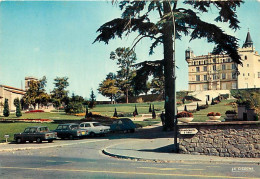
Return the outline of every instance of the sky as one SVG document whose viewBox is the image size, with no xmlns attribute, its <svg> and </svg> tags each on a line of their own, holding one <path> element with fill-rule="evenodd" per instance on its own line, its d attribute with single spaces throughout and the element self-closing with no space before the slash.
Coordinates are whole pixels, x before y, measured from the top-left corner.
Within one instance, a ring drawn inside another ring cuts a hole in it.
<svg viewBox="0 0 260 179">
<path fill-rule="evenodd" d="M 69 85 L 68 89 L 71 94 L 80 95 L 88 99 L 92 88 L 98 100 L 109 100 L 98 93 L 97 89 L 99 85 L 109 72 L 116 72 L 118 69 L 115 61 L 109 59 L 110 52 L 115 50 L 118 47 L 131 47 L 137 34 L 135 34 L 119 39 L 111 40 L 107 46 L 102 42 L 92 44 L 98 34 L 97 29 L 106 22 L 121 16 L 120 8 L 116 5 L 112 5 L 111 1 L 79 1 L 75 2 L 69 1 L 2 1 L 0 4 L 0 85 L 6 85 L 18 88 L 24 88 L 24 78 L 27 76 L 33 76 L 37 78 L 47 77 L 47 85 L 46 89 L 49 93 L 54 87 L 53 82 L 56 77 L 68 77 Z M 257 50 L 259 51 L 260 45 L 259 31 L 260 27 L 259 19 L 260 13 L 260 1 L 254 0 L 247 1 L 237 10 L 241 28 L 235 32 L 229 29 L 227 24 L 217 23 L 224 31 L 239 38 L 239 45 L 242 46 L 249 28 L 252 39 Z M 177 90 L 188 90 L 188 66 L 185 60 L 185 50 L 189 47 L 194 51 L 195 55 L 205 55 L 212 51 L 214 44 L 208 44 L 206 39 L 196 40 L 189 42 L 189 37 L 183 37 L 182 40 L 176 40 L 176 62 L 178 67 L 177 72 Z M 149 49 L 151 42 L 149 39 L 144 39 L 136 46 L 137 62 L 141 62 L 145 60 L 158 60 L 163 58 L 162 45 L 158 46 L 153 55 L 149 56 Z M 217 15 L 213 8 L 209 14 L 200 14 L 201 18 L 213 23 L 213 20 Z"/>
</svg>

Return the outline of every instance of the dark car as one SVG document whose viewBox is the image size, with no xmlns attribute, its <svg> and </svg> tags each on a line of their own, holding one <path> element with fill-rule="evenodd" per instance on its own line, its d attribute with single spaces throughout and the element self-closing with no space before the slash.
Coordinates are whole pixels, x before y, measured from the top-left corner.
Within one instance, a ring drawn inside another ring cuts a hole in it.
<svg viewBox="0 0 260 179">
<path fill-rule="evenodd" d="M 43 141 L 53 142 L 53 140 L 57 138 L 57 134 L 56 133 L 49 130 L 48 127 L 44 126 L 38 126 L 34 127 L 27 127 L 24 131 L 23 133 L 14 134 L 14 140 L 18 143 L 23 143 L 27 141 L 31 142 L 36 141 L 37 143 L 41 143 Z"/>
<path fill-rule="evenodd" d="M 67 138 L 72 139 L 77 138 L 84 137 L 88 135 L 88 132 L 86 130 L 80 129 L 78 124 L 61 124 L 53 131 L 56 132 L 57 132 L 57 136 L 62 139 Z"/>
<path fill-rule="evenodd" d="M 135 132 L 136 125 L 135 125 L 131 119 L 127 118 L 122 118 L 120 119 L 114 120 L 110 127 L 110 129 L 112 132 L 117 131 L 132 132 L 132 133 Z"/>
</svg>

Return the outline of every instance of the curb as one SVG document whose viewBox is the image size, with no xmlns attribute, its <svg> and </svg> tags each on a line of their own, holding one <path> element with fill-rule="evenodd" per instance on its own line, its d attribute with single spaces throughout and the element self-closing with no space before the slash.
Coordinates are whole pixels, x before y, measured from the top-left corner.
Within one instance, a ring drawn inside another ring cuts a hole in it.
<svg viewBox="0 0 260 179">
<path fill-rule="evenodd" d="M 170 160 L 152 159 L 148 159 L 136 157 L 133 157 L 122 155 L 110 153 L 111 152 L 107 151 L 107 148 L 106 148 L 102 150 L 102 152 L 103 154 L 108 156 L 120 159 L 128 160 L 132 160 L 146 162 L 164 163 L 201 163 L 218 164 L 237 164 L 250 165 L 254 164 L 256 165 L 260 165 L 260 160 L 259 162 L 245 161 L 238 162 L 234 161 L 216 161 L 212 160 L 208 161 L 200 160 Z"/>
</svg>

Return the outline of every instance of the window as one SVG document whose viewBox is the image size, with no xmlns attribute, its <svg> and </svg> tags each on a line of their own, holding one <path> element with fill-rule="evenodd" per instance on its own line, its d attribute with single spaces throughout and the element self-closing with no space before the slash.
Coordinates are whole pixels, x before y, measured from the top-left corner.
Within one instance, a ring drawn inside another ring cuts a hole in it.
<svg viewBox="0 0 260 179">
<path fill-rule="evenodd" d="M 199 72 L 200 70 L 200 68 L 198 67 L 196 67 L 196 72 Z"/>
<path fill-rule="evenodd" d="M 236 69 L 236 65 L 234 64 L 232 64 L 231 68 L 234 69 Z"/>
<path fill-rule="evenodd" d="M 213 71 L 216 71 L 216 65 L 213 65 Z"/>
<path fill-rule="evenodd" d="M 226 73 L 222 73 L 222 79 L 226 79 Z"/>
<path fill-rule="evenodd" d="M 231 62 L 231 58 L 228 58 L 228 62 Z"/>
<path fill-rule="evenodd" d="M 213 80 L 216 80 L 217 79 L 216 74 L 213 74 Z"/>
<path fill-rule="evenodd" d="M 247 56 L 246 55 L 244 59 L 247 60 Z"/>
<path fill-rule="evenodd" d="M 250 73 L 248 73 L 248 76 L 250 76 Z"/>
<path fill-rule="evenodd" d="M 213 62 L 214 63 L 216 63 L 216 59 L 214 57 Z"/>
<path fill-rule="evenodd" d="M 232 89 L 236 89 L 237 88 L 237 84 L 236 83 L 232 83 Z"/>
<path fill-rule="evenodd" d="M 207 75 L 204 75 L 204 81 L 207 81 Z"/>
<path fill-rule="evenodd" d="M 245 73 L 243 73 L 243 76 L 245 76 Z"/>
<path fill-rule="evenodd" d="M 232 79 L 237 79 L 237 75 L 234 71 L 232 74 Z"/>
<path fill-rule="evenodd" d="M 222 70 L 226 70 L 226 65 L 223 64 L 222 66 Z"/>
<path fill-rule="evenodd" d="M 196 65 L 195 61 L 194 63 L 193 61 L 193 65 Z"/>
<path fill-rule="evenodd" d="M 260 78 L 260 72 L 258 72 L 258 78 Z"/>
<path fill-rule="evenodd" d="M 249 64 L 247 64 L 247 67 L 249 67 Z"/>
<path fill-rule="evenodd" d="M 203 71 L 207 71 L 207 66 L 204 66 L 203 69 Z"/>
<path fill-rule="evenodd" d="M 196 81 L 200 81 L 200 75 L 196 75 Z"/>
</svg>

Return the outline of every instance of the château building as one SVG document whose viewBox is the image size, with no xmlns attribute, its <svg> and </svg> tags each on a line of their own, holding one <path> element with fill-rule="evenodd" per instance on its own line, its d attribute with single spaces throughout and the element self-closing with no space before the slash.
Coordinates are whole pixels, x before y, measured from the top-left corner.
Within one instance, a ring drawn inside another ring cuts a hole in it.
<svg viewBox="0 0 260 179">
<path fill-rule="evenodd" d="M 243 44 L 242 48 L 238 48 L 238 52 L 241 57 L 243 65 L 238 65 L 232 61 L 232 60 L 228 55 L 224 54 L 215 55 L 211 54 L 199 56 L 195 56 L 193 52 L 190 48 L 185 51 L 186 60 L 188 64 L 189 82 L 189 91 L 220 90 L 241 89 L 248 88 L 260 88 L 260 56 L 253 46 L 253 42 L 251 38 L 250 33 L 248 31 L 245 43 Z"/>
</svg>

